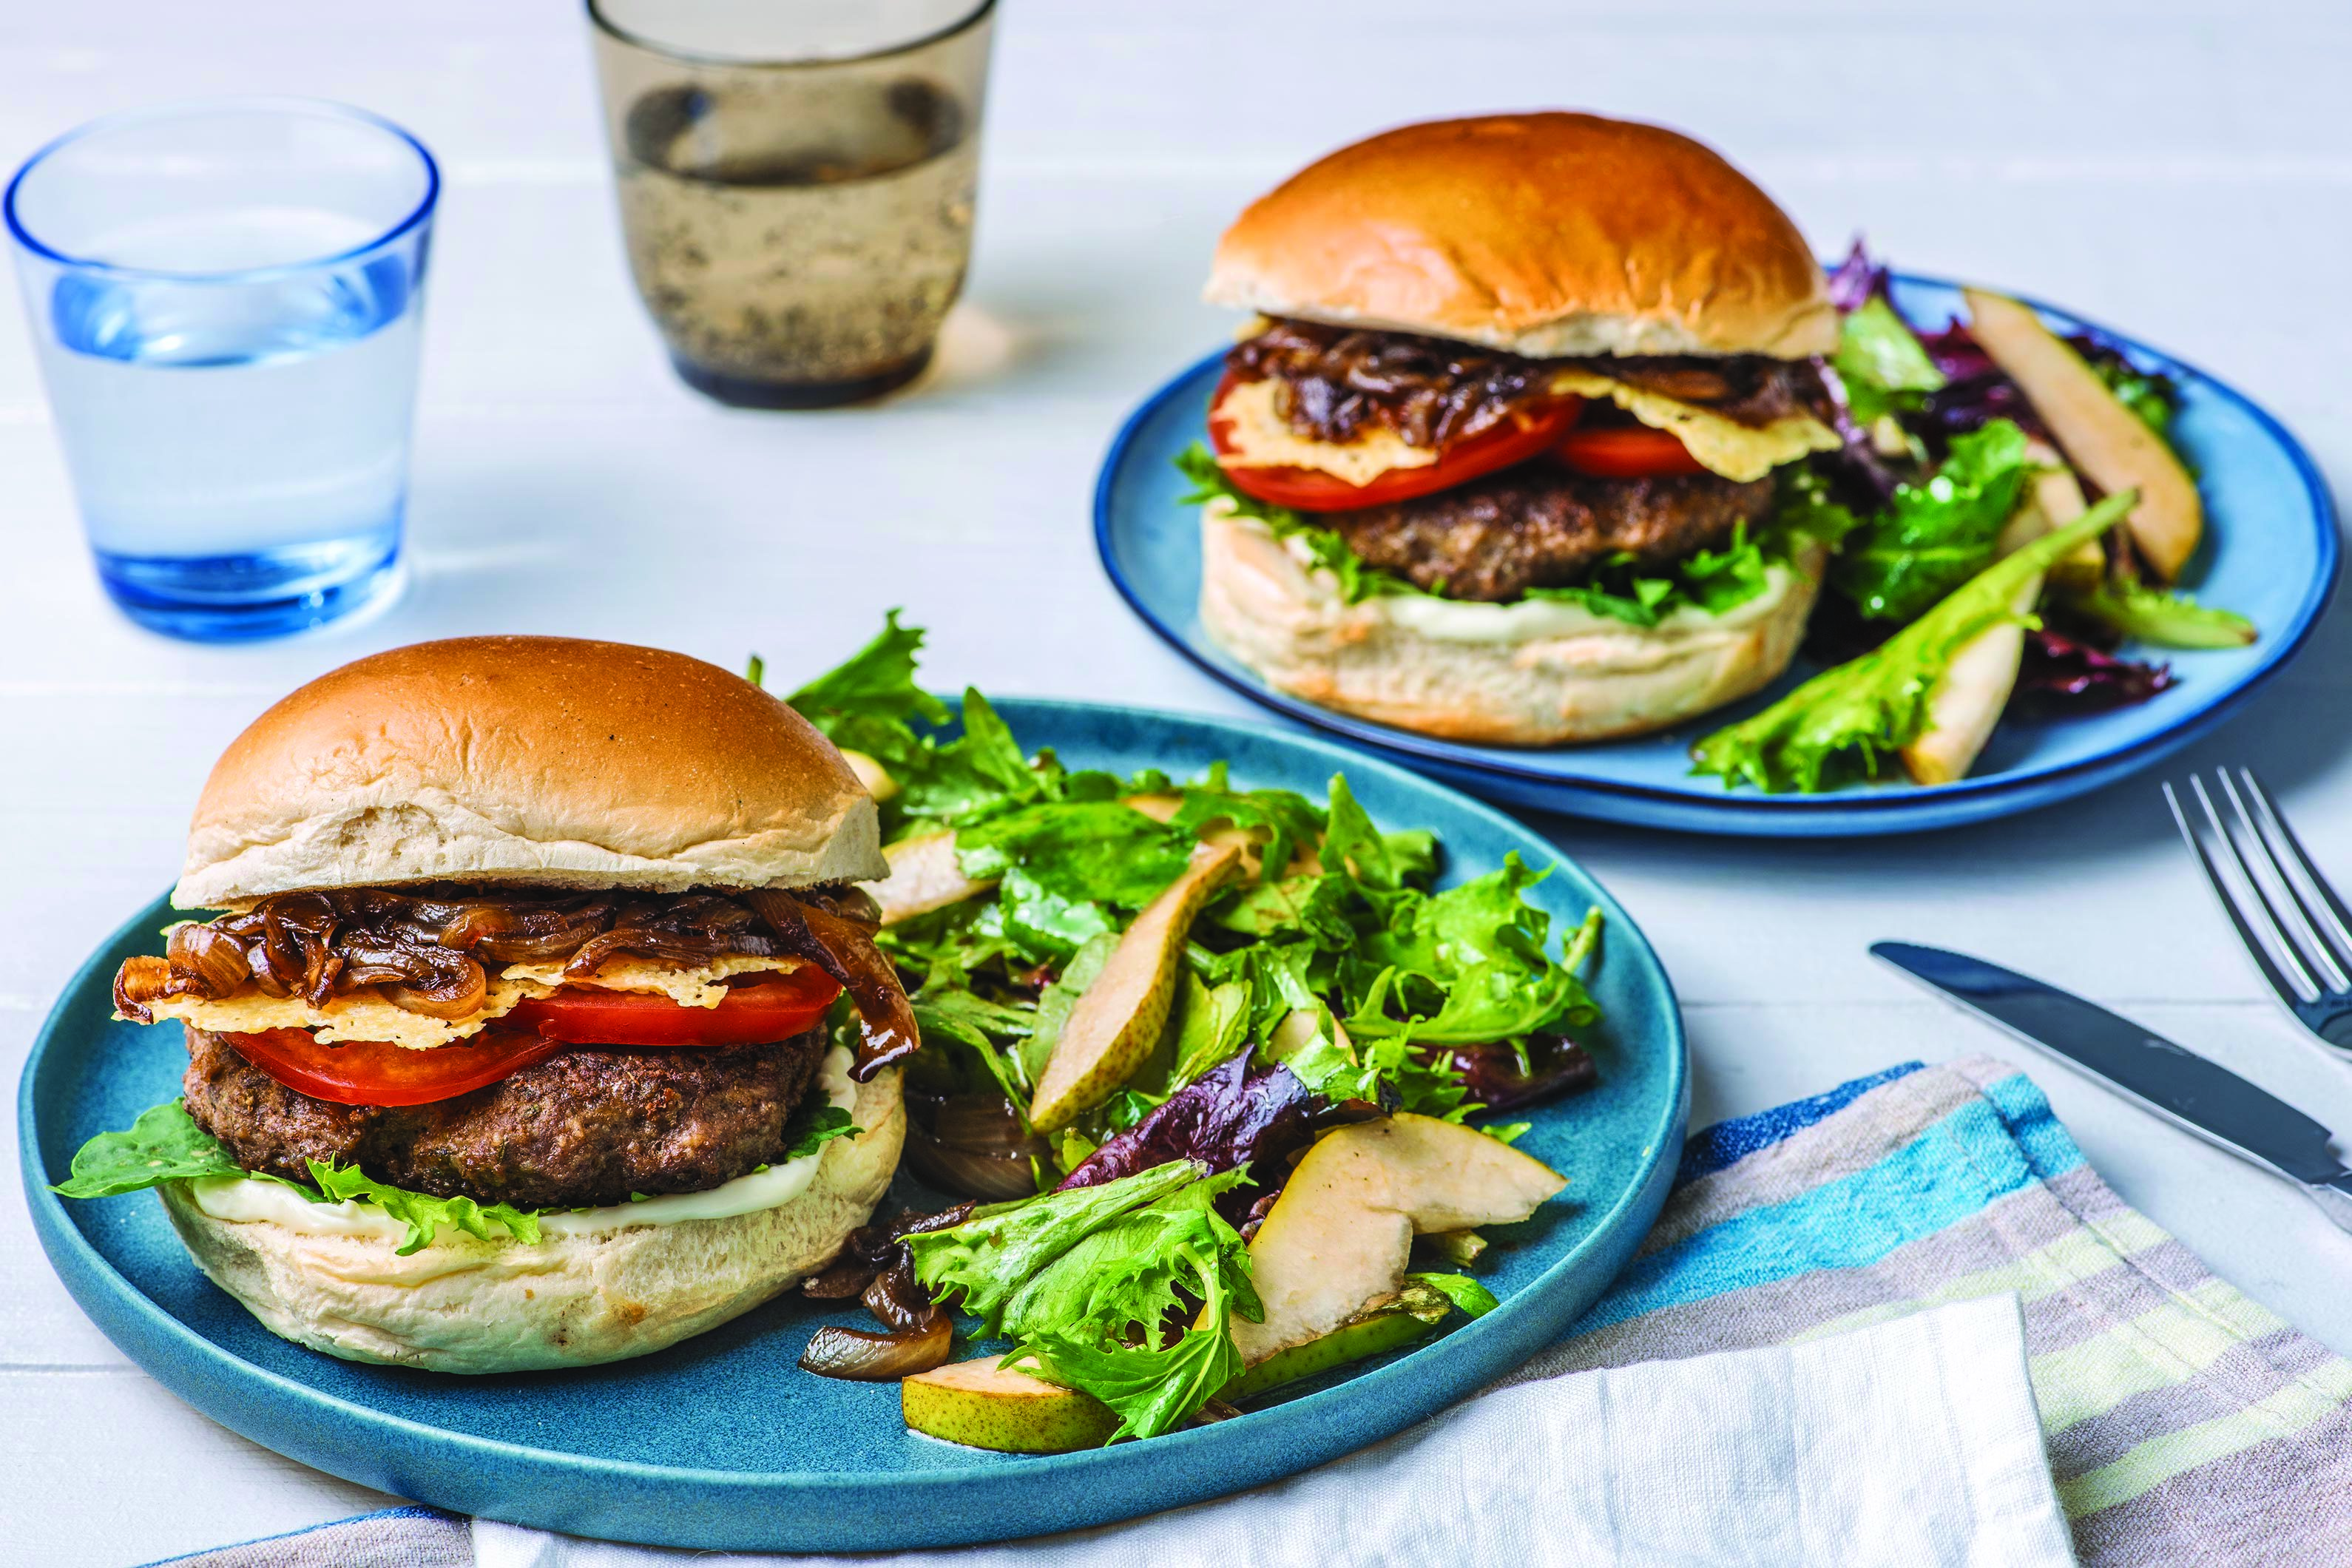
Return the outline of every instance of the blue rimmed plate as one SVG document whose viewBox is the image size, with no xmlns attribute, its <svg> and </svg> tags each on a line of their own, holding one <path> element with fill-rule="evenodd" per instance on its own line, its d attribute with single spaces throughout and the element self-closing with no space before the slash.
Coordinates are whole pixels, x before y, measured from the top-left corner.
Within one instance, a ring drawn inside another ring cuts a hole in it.
<svg viewBox="0 0 2352 1568">
<path fill-rule="evenodd" d="M 2332 501 L 2314 463 L 2276 419 L 2240 394 L 2188 364 L 2059 310 L 2037 307 L 2060 331 L 2095 331 L 2118 342 L 2135 362 L 2174 376 L 2183 394 L 2176 437 L 2197 468 L 2209 518 L 2209 542 L 2190 567 L 2189 585 L 2206 602 L 2247 614 L 2262 632 L 2253 647 L 2225 651 L 2139 651 L 2171 664 L 2179 684 L 2141 706 L 2074 720 L 2002 722 L 1970 777 L 1947 785 L 1872 783 L 1817 795 L 1769 795 L 1688 776 L 1687 748 L 1695 738 L 1764 706 L 1820 668 L 1803 663 L 1760 696 L 1662 734 L 1615 742 L 1538 751 L 1481 746 L 1423 736 L 1328 710 L 1275 691 L 1207 637 L 1197 613 L 1200 576 L 1197 509 L 1185 504 L 1173 458 L 1205 434 L 1204 415 L 1223 354 L 1203 359 L 1151 395 L 1116 436 L 1096 494 L 1096 543 L 1113 584 L 1135 612 L 1178 652 L 1252 700 L 1466 789 L 1515 805 L 1678 830 L 1765 836 L 1851 836 L 1939 828 L 2005 816 L 2085 793 L 2147 766 L 2211 729 L 2286 665 L 2308 637 L 2334 593 L 2339 548 Z M 1895 300 L 1910 320 L 1933 327 L 1961 314 L 1958 285 L 1905 275 L 1895 279 Z"/>
<path fill-rule="evenodd" d="M 1451 879 L 1490 870 L 1510 851 L 1557 871 L 1532 891 L 1560 930 L 1598 903 L 1608 922 L 1591 986 L 1606 1019 L 1591 1038 L 1603 1075 L 1595 1091 L 1522 1114 L 1534 1124 L 1519 1144 L 1570 1178 L 1567 1194 L 1498 1239 L 1481 1272 L 1503 1304 L 1439 1339 L 1240 1418 L 1109 1449 L 1033 1458 L 985 1454 L 908 1434 L 900 1422 L 896 1386 L 825 1381 L 793 1365 L 816 1326 L 871 1321 L 790 1297 L 665 1352 L 598 1369 L 469 1378 L 342 1363 L 276 1339 L 195 1270 L 152 1194 L 68 1204 L 49 1192 L 82 1141 L 174 1094 L 185 1058 L 177 1030 L 110 1022 L 110 982 L 122 957 L 152 951 L 171 912 L 161 901 L 131 919 L 68 985 L 36 1044 L 20 1085 L 21 1159 L 36 1229 L 61 1279 L 113 1342 L 191 1405 L 246 1436 L 321 1469 L 447 1509 L 579 1534 L 699 1549 L 845 1552 L 950 1545 L 1091 1526 L 1229 1493 L 1297 1471 L 1374 1442 L 1471 1393 L 1558 1338 L 1628 1260 L 1663 1203 L 1685 1131 L 1689 1087 L 1683 1032 L 1671 985 L 1642 933 L 1588 875 L 1507 816 L 1402 770 L 1316 740 L 1228 722 L 1097 705 L 1006 700 L 998 709 L 1028 747 L 1051 746 L 1075 766 L 1194 773 L 1222 757 L 1239 784 L 1293 788 L 1318 798 L 1339 770 L 1377 821 L 1436 832 Z M 903 1177 L 892 1198 L 935 1209 L 945 1202 Z"/>
</svg>

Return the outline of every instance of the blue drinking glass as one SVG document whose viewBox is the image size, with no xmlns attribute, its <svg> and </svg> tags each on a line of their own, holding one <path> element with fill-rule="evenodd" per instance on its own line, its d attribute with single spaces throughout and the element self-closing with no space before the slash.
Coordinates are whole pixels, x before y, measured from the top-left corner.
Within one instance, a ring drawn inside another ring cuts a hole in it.
<svg viewBox="0 0 2352 1568">
<path fill-rule="evenodd" d="M 55 419 L 100 576 L 110 597 L 135 621 L 166 634 L 199 640 L 246 639 L 319 626 L 378 600 L 396 587 L 429 234 L 440 178 L 427 149 L 393 122 L 345 106 L 289 100 L 234 100 L 165 107 L 103 118 L 56 140 L 20 168 L 1 199 Z"/>
</svg>

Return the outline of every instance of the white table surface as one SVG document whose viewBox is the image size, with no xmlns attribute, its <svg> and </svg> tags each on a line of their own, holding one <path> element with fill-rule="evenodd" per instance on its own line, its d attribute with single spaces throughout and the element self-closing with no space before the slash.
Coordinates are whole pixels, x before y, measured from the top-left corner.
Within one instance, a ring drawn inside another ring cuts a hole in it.
<svg viewBox="0 0 2352 1568">
<path fill-rule="evenodd" d="M 1507 107 L 1579 105 L 1675 123 L 1724 147 L 1781 199 L 1825 252 L 1859 229 L 1902 265 L 2016 287 L 2125 326 L 2237 384 L 2295 428 L 2338 485 L 2352 472 L 2352 343 L 2342 300 L 2352 236 L 2352 20 L 2334 6 L 2165 0 L 1993 0 L 1929 8 L 1849 0 L 1665 0 L 1641 7 L 1537 0 L 1142 5 L 1009 0 L 1000 22 L 974 271 L 937 371 L 882 408 L 797 416 L 723 412 L 675 383 L 630 290 L 617 239 L 579 5 L 561 0 L 405 0 L 398 5 L 83 0 L 9 6 L 0 24 L 0 160 L 99 112 L 198 93 L 290 90 L 361 103 L 413 127 L 444 161 L 411 513 L 415 580 L 394 610 L 367 625 L 254 648 L 205 648 L 149 637 L 112 613 L 92 579 L 18 312 L 0 305 L 0 526 L 6 558 L 0 657 L 0 1076 L 12 1085 L 40 1020 L 81 956 L 173 876 L 188 807 L 221 745 L 289 687 L 369 650 L 435 636 L 513 630 L 602 636 L 674 647 L 732 667 L 756 648 L 783 681 L 848 651 L 893 604 L 931 630 L 938 681 L 1246 715 L 1253 710 L 1166 651 L 1114 598 L 1091 552 L 1087 503 L 1104 444 L 1130 403 L 1230 331 L 1195 295 L 1214 235 L 1244 201 L 1318 151 L 1404 118 Z M 1868 961 L 1873 938 L 1925 938 L 2014 963 L 2123 1008 L 2352 1132 L 2352 1072 L 2310 1047 L 2263 996 L 2182 855 L 2150 776 L 2021 820 L 1929 837 L 1825 845 L 1680 837 L 1553 818 L 1539 826 L 1612 888 L 1660 950 L 1684 996 L 1696 1062 L 1696 1124 L 1769 1106 L 1908 1058 L 1945 1058 L 2001 1045 Z M 67 1298 L 29 1232 L 12 1153 L 0 1179 L 0 1563 L 126 1564 L 383 1506 L 386 1499 L 275 1456 L 194 1415 L 124 1360 Z M 2231 1280 L 2340 1351 L 2352 1351 L 2352 1245 L 2298 1195 L 2051 1065 L 2029 1063 L 2099 1170 Z M 2263 770 L 2322 861 L 2352 878 L 2352 618 L 2340 610 L 2283 680 L 2172 770 L 2245 760 Z"/>
</svg>

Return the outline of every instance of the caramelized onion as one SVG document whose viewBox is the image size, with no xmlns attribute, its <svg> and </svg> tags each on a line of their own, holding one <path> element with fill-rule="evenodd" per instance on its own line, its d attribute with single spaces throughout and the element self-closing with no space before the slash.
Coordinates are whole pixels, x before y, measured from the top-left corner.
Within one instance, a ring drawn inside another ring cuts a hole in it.
<svg viewBox="0 0 2352 1568">
<path fill-rule="evenodd" d="M 902 1150 L 909 1167 L 925 1183 L 948 1193 L 995 1202 L 1031 1197 L 1038 1191 L 1034 1169 L 1026 1156 L 981 1152 L 965 1148 L 944 1144 L 910 1123 Z"/>
<path fill-rule="evenodd" d="M 417 987 L 403 984 L 384 984 L 381 991 L 385 999 L 402 1009 L 444 1019 L 457 1019 L 469 1016 L 483 1006 L 487 989 L 486 973 L 480 964 L 461 955 L 457 960 L 464 969 L 457 975 L 435 987 Z"/>
<path fill-rule="evenodd" d="M 926 1326 L 885 1335 L 829 1326 L 818 1329 L 799 1360 L 800 1368 L 821 1375 L 854 1381 L 891 1381 L 931 1370 L 946 1363 L 952 1346 L 952 1325 L 947 1314 L 939 1312 Z"/>
<path fill-rule="evenodd" d="M 252 973 L 244 949 L 232 938 L 206 925 L 191 923 L 173 928 L 166 949 L 166 962 L 175 970 L 184 971 L 202 983 L 209 997 L 226 997 Z"/>
<path fill-rule="evenodd" d="M 487 994 L 487 964 L 562 963 L 566 977 L 587 978 L 611 959 L 626 955 L 688 967 L 726 957 L 798 957 L 815 964 L 851 992 L 866 1026 L 854 1075 L 862 1080 L 913 1050 L 919 1037 L 895 971 L 872 944 L 871 901 L 852 892 L 655 895 L 446 889 L 412 892 L 364 888 L 273 894 L 244 910 L 174 930 L 167 958 L 132 960 L 118 977 L 118 1008 L 126 1016 L 151 1021 L 146 1003 L 165 995 L 226 996 L 249 981 L 264 995 L 322 1005 L 333 997 L 373 986 L 402 1008 L 441 1018 L 460 1019 L 478 1011 Z"/>
<path fill-rule="evenodd" d="M 903 1257 L 895 1265 L 877 1274 L 862 1295 L 862 1302 L 874 1316 L 894 1332 L 927 1328 L 940 1312 L 926 1288 L 916 1279 L 910 1259 Z"/>
<path fill-rule="evenodd" d="M 920 1035 L 895 969 L 874 944 L 870 930 L 812 901 L 772 889 L 753 889 L 742 894 L 744 900 L 765 921 L 787 950 L 818 965 L 848 992 L 860 1016 L 864 1028 L 850 1076 L 859 1082 L 869 1080 L 883 1068 L 906 1058 L 919 1047 Z"/>
</svg>

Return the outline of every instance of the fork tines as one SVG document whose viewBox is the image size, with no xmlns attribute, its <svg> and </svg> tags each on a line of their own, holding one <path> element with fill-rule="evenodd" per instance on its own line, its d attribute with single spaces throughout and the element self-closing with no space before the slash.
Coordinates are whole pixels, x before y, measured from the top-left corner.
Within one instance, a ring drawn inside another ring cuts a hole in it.
<svg viewBox="0 0 2352 1568">
<path fill-rule="evenodd" d="M 2283 1003 L 2297 1013 L 2352 994 L 2352 913 L 2318 869 L 2252 770 L 2215 769 L 2216 782 L 2231 810 L 2226 823 L 2201 775 L 2188 780 L 2208 831 L 2201 834 L 2193 825 L 2171 783 L 2162 787 L 2177 824 L 2218 900 L 2266 982 Z M 2209 839 L 2220 851 L 2219 859 L 2208 847 Z"/>
</svg>

